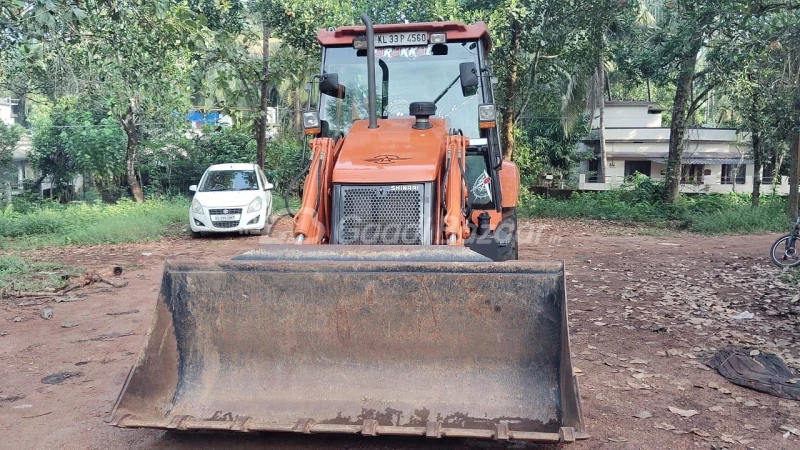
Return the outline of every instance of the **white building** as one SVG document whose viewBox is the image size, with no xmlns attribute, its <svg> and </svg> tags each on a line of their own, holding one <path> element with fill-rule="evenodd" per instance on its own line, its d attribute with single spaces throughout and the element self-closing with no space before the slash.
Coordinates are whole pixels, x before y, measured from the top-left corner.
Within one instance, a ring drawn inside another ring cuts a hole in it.
<svg viewBox="0 0 800 450">
<path fill-rule="evenodd" d="M 580 142 L 580 150 L 594 153 L 597 158 L 582 162 L 580 169 L 579 190 L 605 190 L 621 185 L 630 176 L 638 172 L 657 180 L 664 180 L 671 129 L 662 126 L 662 112 L 649 102 L 605 102 L 606 150 L 607 164 L 602 181 L 597 178 L 600 161 L 599 154 L 599 117 L 594 118 L 590 135 Z M 734 129 L 712 128 L 688 128 L 686 136 L 686 141 L 683 155 L 682 192 L 710 192 L 751 191 L 753 179 L 753 162 L 750 156 L 751 146 L 749 133 L 740 133 Z M 765 179 L 763 183 L 771 183 L 772 179 Z"/>
</svg>

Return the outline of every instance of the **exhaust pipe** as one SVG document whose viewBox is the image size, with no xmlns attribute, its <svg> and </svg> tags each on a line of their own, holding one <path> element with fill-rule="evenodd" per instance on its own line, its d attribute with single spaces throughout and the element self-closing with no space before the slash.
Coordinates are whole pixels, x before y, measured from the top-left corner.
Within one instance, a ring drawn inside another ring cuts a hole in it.
<svg viewBox="0 0 800 450">
<path fill-rule="evenodd" d="M 368 72 L 367 76 L 368 82 L 368 102 L 369 124 L 368 128 L 373 129 L 378 128 L 377 122 L 376 101 L 375 59 L 374 32 L 372 20 L 365 14 L 361 14 L 361 19 L 366 28 L 367 50 L 367 58 Z"/>
</svg>

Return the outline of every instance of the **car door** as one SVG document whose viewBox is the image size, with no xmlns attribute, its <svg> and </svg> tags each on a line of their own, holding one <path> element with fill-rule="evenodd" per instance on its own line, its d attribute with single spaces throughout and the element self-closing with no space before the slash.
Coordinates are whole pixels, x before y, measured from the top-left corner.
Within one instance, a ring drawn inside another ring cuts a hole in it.
<svg viewBox="0 0 800 450">
<path fill-rule="evenodd" d="M 271 214 L 272 202 L 272 194 L 271 190 L 267 189 L 267 185 L 268 183 L 266 178 L 263 172 L 260 168 L 257 168 L 257 173 L 261 181 L 261 185 L 263 190 L 263 199 L 266 206 L 265 210 L 267 215 Z"/>
</svg>

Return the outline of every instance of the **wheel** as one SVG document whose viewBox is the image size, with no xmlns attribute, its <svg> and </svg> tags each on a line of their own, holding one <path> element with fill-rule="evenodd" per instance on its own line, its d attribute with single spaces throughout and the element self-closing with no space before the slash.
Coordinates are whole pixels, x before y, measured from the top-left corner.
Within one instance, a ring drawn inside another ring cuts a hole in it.
<svg viewBox="0 0 800 450">
<path fill-rule="evenodd" d="M 502 212 L 502 220 L 498 226 L 498 230 L 509 230 L 511 234 L 509 245 L 511 246 L 511 250 L 505 256 L 502 260 L 519 260 L 518 251 L 517 214 L 515 208 L 504 208 Z"/>
<path fill-rule="evenodd" d="M 202 233 L 200 232 L 192 231 L 191 234 L 192 238 L 197 239 L 202 237 Z"/>
<path fill-rule="evenodd" d="M 800 254 L 796 248 L 797 238 L 789 248 L 789 243 L 792 236 L 790 233 L 776 240 L 771 249 L 771 258 L 773 263 L 779 267 L 785 268 L 788 267 L 795 267 L 800 265 Z"/>
</svg>

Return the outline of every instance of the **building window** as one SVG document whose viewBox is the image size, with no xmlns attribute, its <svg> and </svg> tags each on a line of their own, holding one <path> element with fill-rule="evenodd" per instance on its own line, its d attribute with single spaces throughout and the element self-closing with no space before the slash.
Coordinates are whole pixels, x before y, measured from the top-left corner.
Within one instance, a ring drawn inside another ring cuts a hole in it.
<svg viewBox="0 0 800 450">
<path fill-rule="evenodd" d="M 723 164 L 721 174 L 721 184 L 744 184 L 745 182 L 746 166 L 743 164 Z"/>
<path fill-rule="evenodd" d="M 588 160 L 588 169 L 589 175 L 586 182 L 595 183 L 600 182 L 598 179 L 598 175 L 600 168 L 600 161 L 598 157 Z"/>
<path fill-rule="evenodd" d="M 704 164 L 686 164 L 682 166 L 682 175 L 681 182 L 684 184 L 703 184 L 703 174 Z"/>
<path fill-rule="evenodd" d="M 651 161 L 624 161 L 624 175 L 626 179 L 638 173 L 651 177 Z"/>
</svg>

